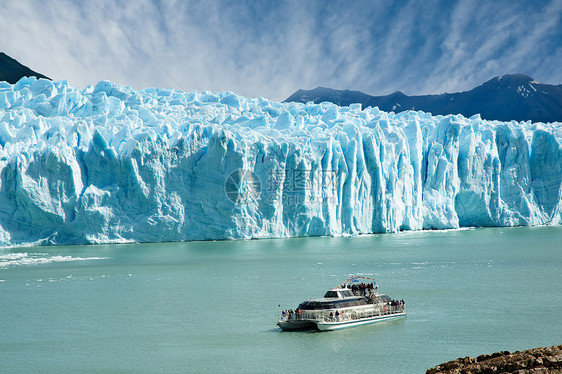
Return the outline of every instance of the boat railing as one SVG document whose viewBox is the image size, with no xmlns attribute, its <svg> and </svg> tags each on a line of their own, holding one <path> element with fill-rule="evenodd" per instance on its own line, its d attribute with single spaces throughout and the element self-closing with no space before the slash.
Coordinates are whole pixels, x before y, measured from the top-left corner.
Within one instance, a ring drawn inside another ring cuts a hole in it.
<svg viewBox="0 0 562 374">
<path fill-rule="evenodd" d="M 396 306 L 390 306 L 381 310 L 372 311 L 365 313 L 353 313 L 355 312 L 341 314 L 338 316 L 334 316 L 330 317 L 329 315 L 322 316 L 322 320 L 329 322 L 336 322 L 350 320 L 358 320 L 368 318 L 379 317 L 401 313 L 405 313 L 405 309 L 404 305 L 400 305 Z"/>
<path fill-rule="evenodd" d="M 358 313 L 355 311 L 339 313 L 339 316 L 332 316 L 321 313 L 302 311 L 299 313 L 282 313 L 280 317 L 280 321 L 301 320 L 312 320 L 332 322 L 336 322 L 350 320 L 354 320 L 384 316 L 405 312 L 405 305 L 403 304 L 393 306 L 386 306 L 382 309 Z"/>
</svg>

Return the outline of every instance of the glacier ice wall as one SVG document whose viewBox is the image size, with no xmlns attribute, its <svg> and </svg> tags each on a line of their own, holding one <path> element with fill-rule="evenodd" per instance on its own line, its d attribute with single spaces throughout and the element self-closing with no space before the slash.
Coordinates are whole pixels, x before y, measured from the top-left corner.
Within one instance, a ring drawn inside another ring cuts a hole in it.
<svg viewBox="0 0 562 374">
<path fill-rule="evenodd" d="M 437 116 L 421 112 L 386 113 L 375 108 L 341 107 L 331 104 L 278 103 L 261 98 L 245 98 L 232 93 L 190 92 L 151 88 L 138 91 L 105 81 L 80 91 L 64 82 L 23 77 L 15 86 L 0 81 L 0 245 L 57 243 L 61 244 L 142 241 L 171 241 L 240 238 L 261 238 L 318 235 L 347 235 L 405 230 L 444 229 L 472 226 L 501 226 L 559 224 L 562 220 L 562 124 L 485 121 L 479 117 Z"/>
</svg>

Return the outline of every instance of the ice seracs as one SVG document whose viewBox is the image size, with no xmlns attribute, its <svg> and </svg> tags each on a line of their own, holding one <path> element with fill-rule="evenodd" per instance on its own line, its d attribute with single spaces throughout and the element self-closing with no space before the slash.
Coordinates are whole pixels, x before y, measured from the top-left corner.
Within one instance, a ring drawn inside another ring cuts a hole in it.
<svg viewBox="0 0 562 374">
<path fill-rule="evenodd" d="M 186 92 L 169 89 L 135 89 L 104 81 L 82 90 L 70 86 L 64 81 L 24 78 L 13 85 L 0 81 L 0 246 L 30 243 L 54 243 L 58 244 L 286 237 L 312 235 L 344 235 L 426 229 L 447 229 L 468 226 L 501 226 L 559 224 L 562 218 L 562 127 L 560 123 L 500 122 L 452 115 L 439 116 L 413 111 L 396 114 L 356 105 L 341 107 L 331 104 L 280 103 L 261 98 L 247 98 L 228 92 Z M 226 183 L 232 174 L 245 176 L 237 183 Z"/>
</svg>

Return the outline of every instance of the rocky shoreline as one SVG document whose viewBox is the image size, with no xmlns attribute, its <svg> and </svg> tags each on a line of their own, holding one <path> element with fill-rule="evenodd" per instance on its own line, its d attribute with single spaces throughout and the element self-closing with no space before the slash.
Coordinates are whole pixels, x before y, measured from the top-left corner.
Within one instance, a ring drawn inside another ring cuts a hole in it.
<svg viewBox="0 0 562 374">
<path fill-rule="evenodd" d="M 511 352 L 505 351 L 489 354 L 482 355 L 475 358 L 469 357 L 459 358 L 439 365 L 426 371 L 426 374 L 469 374 L 506 373 L 529 374 L 544 374 L 548 373 L 557 374 L 562 374 L 562 344 L 557 346 L 538 348 L 522 351 Z"/>
</svg>

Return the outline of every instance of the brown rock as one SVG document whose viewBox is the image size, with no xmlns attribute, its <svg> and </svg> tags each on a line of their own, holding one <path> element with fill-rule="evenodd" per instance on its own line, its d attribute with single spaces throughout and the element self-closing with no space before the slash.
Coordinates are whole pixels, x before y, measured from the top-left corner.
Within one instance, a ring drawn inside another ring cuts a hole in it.
<svg viewBox="0 0 562 374">
<path fill-rule="evenodd" d="M 426 371 L 427 374 L 486 374 L 499 373 L 538 374 L 562 374 L 562 345 L 532 349 L 525 351 L 517 351 L 515 352 L 503 351 L 490 354 L 484 354 L 475 358 L 465 357 L 450 361 L 437 366 Z"/>
</svg>

